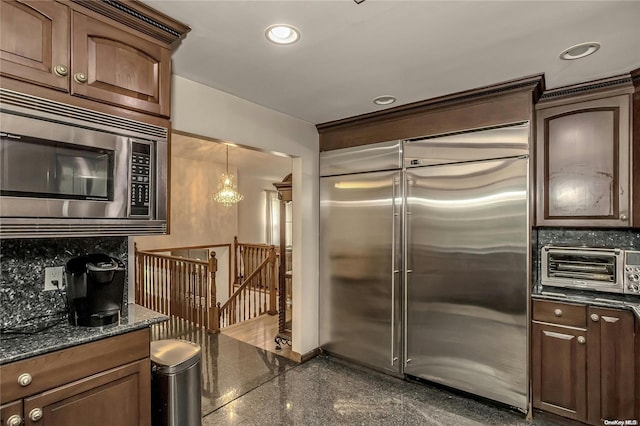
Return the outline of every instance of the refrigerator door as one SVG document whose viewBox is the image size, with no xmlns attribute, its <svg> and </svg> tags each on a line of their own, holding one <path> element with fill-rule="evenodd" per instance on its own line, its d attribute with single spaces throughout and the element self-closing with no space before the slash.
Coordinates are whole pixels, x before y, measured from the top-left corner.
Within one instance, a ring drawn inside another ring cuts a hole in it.
<svg viewBox="0 0 640 426">
<path fill-rule="evenodd" d="M 321 199 L 320 248 L 320 344 L 324 350 L 379 370 L 399 374 L 402 366 L 401 301 L 401 272 L 400 239 L 402 214 L 401 171 L 376 172 L 321 178 L 320 195 Z"/>
<path fill-rule="evenodd" d="M 527 174 L 529 161 L 523 157 L 408 169 L 406 179 L 406 245 L 406 358 L 405 373 L 508 404 L 526 411 L 528 397 L 527 314 L 529 247 Z"/>
<path fill-rule="evenodd" d="M 320 176 L 327 176 L 397 169 L 402 167 L 402 142 L 397 140 L 348 148 L 326 151 L 320 153 Z"/>
<path fill-rule="evenodd" d="M 404 142 L 404 166 L 409 167 L 422 166 L 484 160 L 528 155 L 530 130 L 529 122 L 519 122 L 494 127 L 437 136 L 412 139 Z"/>
</svg>

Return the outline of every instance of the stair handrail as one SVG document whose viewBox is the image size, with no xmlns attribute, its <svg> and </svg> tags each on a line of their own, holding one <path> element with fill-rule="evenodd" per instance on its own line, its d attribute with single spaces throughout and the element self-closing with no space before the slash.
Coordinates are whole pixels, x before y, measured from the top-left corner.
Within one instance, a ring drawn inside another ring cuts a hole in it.
<svg viewBox="0 0 640 426">
<path fill-rule="evenodd" d="M 274 246 L 269 249 L 268 255 L 249 276 L 245 279 L 224 304 L 217 303 L 217 308 L 219 316 L 218 325 L 221 327 L 232 325 L 236 323 L 256 317 L 266 313 L 273 315 L 277 314 L 276 299 L 276 266 L 277 254 Z M 240 304 L 238 300 L 245 297 L 247 292 L 247 287 L 257 287 L 252 281 L 268 266 L 270 267 L 269 274 L 268 291 L 269 295 L 268 304 L 268 309 L 264 309 L 258 305 L 258 311 L 255 310 L 255 289 L 254 293 L 253 307 L 249 296 L 248 303 L 249 318 L 246 318 L 246 313 L 247 307 L 245 306 L 246 300 L 242 300 Z M 239 309 L 242 309 L 245 317 L 239 320 Z M 254 307 L 254 316 L 251 315 L 251 308 Z"/>
<path fill-rule="evenodd" d="M 160 253 L 172 250 L 166 249 L 138 250 L 134 243 L 135 263 L 136 268 L 134 276 L 135 298 L 136 303 L 140 305 L 167 315 L 177 316 L 213 331 L 219 330 L 216 290 L 217 257 L 215 251 L 210 251 L 210 257 L 206 261 Z M 147 271 L 151 269 L 151 276 L 147 277 Z"/>
</svg>

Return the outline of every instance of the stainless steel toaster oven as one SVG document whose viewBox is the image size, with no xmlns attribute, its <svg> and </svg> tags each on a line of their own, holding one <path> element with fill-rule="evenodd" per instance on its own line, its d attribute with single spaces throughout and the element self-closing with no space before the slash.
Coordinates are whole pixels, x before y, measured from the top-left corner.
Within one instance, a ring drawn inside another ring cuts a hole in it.
<svg viewBox="0 0 640 426">
<path fill-rule="evenodd" d="M 640 295 L 640 252 L 615 248 L 558 247 L 554 246 L 544 246 L 541 251 L 541 285 L 616 293 Z"/>
</svg>

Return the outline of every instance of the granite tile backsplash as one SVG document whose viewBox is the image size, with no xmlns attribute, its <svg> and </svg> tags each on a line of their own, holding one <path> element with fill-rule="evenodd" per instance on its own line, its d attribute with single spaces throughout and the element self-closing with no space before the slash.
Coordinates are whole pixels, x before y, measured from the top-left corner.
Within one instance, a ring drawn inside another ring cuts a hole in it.
<svg viewBox="0 0 640 426">
<path fill-rule="evenodd" d="M 120 259 L 127 265 L 128 250 L 127 237 L 102 237 L 98 238 L 24 239 L 4 239 L 0 241 L 0 329 L 5 330 L 12 329 L 18 326 L 24 327 L 31 324 L 35 325 L 56 317 L 61 318 L 66 308 L 66 294 L 62 291 L 43 291 L 45 267 L 64 266 L 71 257 L 92 253 L 104 253 Z M 127 304 L 127 286 L 125 283 L 123 307 Z"/>
</svg>

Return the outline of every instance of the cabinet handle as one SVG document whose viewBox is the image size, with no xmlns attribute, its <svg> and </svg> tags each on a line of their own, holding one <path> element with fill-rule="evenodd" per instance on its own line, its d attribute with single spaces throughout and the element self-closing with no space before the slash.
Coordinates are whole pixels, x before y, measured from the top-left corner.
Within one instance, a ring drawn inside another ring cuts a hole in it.
<svg viewBox="0 0 640 426">
<path fill-rule="evenodd" d="M 32 381 L 32 377 L 30 374 L 26 373 L 21 373 L 18 378 L 18 382 L 20 386 L 25 387 L 29 385 Z"/>
<path fill-rule="evenodd" d="M 6 422 L 6 426 L 19 426 L 22 424 L 22 420 L 21 416 L 17 415 L 12 415 L 12 416 L 8 418 Z"/>
<path fill-rule="evenodd" d="M 40 420 L 43 416 L 43 412 L 42 409 L 38 408 L 35 408 L 31 410 L 29 414 L 29 418 L 34 422 L 36 422 Z"/>
<path fill-rule="evenodd" d="M 629 217 L 625 214 L 621 214 L 620 216 L 620 220 L 627 220 L 628 218 Z"/>
<path fill-rule="evenodd" d="M 86 83 L 88 80 L 86 73 L 79 72 L 74 74 L 74 80 L 79 83 Z"/>
<path fill-rule="evenodd" d="M 594 313 L 593 315 L 592 313 L 590 317 L 592 321 L 597 322 L 599 320 L 599 316 L 598 315 Z"/>
<path fill-rule="evenodd" d="M 561 309 L 555 309 L 554 313 L 556 317 L 561 317 L 563 313 Z"/>
<path fill-rule="evenodd" d="M 67 66 L 60 64 L 58 65 L 56 65 L 53 70 L 54 74 L 60 77 L 64 77 L 68 75 L 68 70 Z"/>
<path fill-rule="evenodd" d="M 586 338 L 582 336 L 579 336 L 577 339 L 578 343 L 583 344 L 585 344 L 586 340 Z"/>
</svg>

